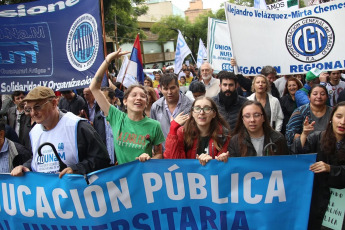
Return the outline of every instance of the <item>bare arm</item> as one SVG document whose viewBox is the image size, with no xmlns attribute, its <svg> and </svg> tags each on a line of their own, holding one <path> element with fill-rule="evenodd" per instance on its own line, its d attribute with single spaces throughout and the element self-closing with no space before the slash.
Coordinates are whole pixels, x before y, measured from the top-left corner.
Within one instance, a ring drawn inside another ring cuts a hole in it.
<svg viewBox="0 0 345 230">
<path fill-rule="evenodd" d="M 101 109 L 104 113 L 105 116 L 107 116 L 109 111 L 110 105 L 110 104 L 101 91 L 101 85 L 103 77 L 108 68 L 108 66 L 111 62 L 113 60 L 121 56 L 130 53 L 128 52 L 122 52 L 120 47 L 116 52 L 114 52 L 107 55 L 107 56 L 101 65 L 98 69 L 90 85 L 90 89 L 94 97 Z"/>
</svg>

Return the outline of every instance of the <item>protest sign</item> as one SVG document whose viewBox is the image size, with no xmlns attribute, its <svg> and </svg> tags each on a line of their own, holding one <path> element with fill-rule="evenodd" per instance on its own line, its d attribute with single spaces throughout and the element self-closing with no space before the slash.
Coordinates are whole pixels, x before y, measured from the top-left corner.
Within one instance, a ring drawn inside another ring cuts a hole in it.
<svg viewBox="0 0 345 230">
<path fill-rule="evenodd" d="M 299 8 L 299 1 L 297 0 L 283 0 L 281 1 L 280 1 L 267 5 L 267 9 L 270 10 L 298 10 Z"/>
<path fill-rule="evenodd" d="M 278 74 L 290 74 L 305 73 L 315 67 L 327 71 L 345 68 L 345 44 L 341 41 L 345 34 L 342 23 L 345 18 L 344 10 L 345 6 L 345 1 L 337 1 L 309 7 L 293 11 L 267 11 L 244 7 L 227 3 L 225 5 L 225 10 L 230 33 L 231 37 L 233 53 L 237 61 L 239 71 L 246 75 L 254 75 L 259 74 L 263 66 L 269 65 L 274 66 L 277 70 Z"/>
<path fill-rule="evenodd" d="M 103 48 L 103 43 L 100 16 L 99 2 L 93 0 L 73 1 L 67 0 L 63 1 L 53 0 L 41 0 L 27 3 L 7 5 L 0 5 L 0 83 L 1 81 L 0 89 L 1 93 L 9 93 L 17 90 L 28 91 L 39 85 L 49 87 L 54 90 L 82 88 L 88 86 L 98 67 L 104 61 Z"/>
<path fill-rule="evenodd" d="M 330 228 L 334 230 L 341 230 L 345 228 L 343 228 L 345 207 L 345 189 L 336 189 L 332 188 L 330 189 L 331 193 L 330 200 L 324 218 L 322 225 L 326 227 Z"/>
<path fill-rule="evenodd" d="M 208 60 L 215 72 L 218 72 L 222 70 L 233 71 L 233 69 L 230 64 L 230 60 L 232 56 L 232 51 L 230 42 L 230 38 L 228 26 L 226 21 L 224 21 L 212 18 L 208 18 L 208 27 L 207 46 Z"/>
<path fill-rule="evenodd" d="M 305 155 L 232 158 L 226 163 L 212 160 L 205 166 L 201 166 L 198 160 L 153 160 L 143 163 L 137 161 L 95 172 L 88 175 L 91 184 L 87 185 L 82 175 L 65 174 L 60 180 L 56 174 L 27 173 L 22 177 L 14 177 L 4 174 L 0 174 L 0 228 L 9 230 L 18 229 L 175 229 L 296 229 L 306 229 L 307 227 L 313 180 L 313 174 L 308 168 L 315 160 L 316 154 Z"/>
</svg>

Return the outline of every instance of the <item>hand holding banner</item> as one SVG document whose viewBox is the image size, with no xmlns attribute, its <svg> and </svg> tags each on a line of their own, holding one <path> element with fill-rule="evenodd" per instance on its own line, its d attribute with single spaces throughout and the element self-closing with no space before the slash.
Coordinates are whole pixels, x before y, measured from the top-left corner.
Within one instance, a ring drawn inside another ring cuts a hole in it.
<svg viewBox="0 0 345 230">
<path fill-rule="evenodd" d="M 227 163 L 212 160 L 205 166 L 201 166 L 198 160 L 153 160 L 143 163 L 137 161 L 105 169 L 88 174 L 90 185 L 86 184 L 82 175 L 66 174 L 60 180 L 56 174 L 34 173 L 30 172 L 21 177 L 13 177 L 7 174 L 0 174 L 0 229 L 184 229 L 187 225 L 192 229 L 260 229 L 277 230 L 306 229 L 308 220 L 314 174 L 309 170 L 309 166 L 315 161 L 316 154 L 306 155 L 230 158 Z"/>
</svg>

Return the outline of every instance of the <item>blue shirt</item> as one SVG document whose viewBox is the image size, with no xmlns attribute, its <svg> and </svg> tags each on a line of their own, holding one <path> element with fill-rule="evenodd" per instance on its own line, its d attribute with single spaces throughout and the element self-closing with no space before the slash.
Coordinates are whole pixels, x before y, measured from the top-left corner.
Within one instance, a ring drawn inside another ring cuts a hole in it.
<svg viewBox="0 0 345 230">
<path fill-rule="evenodd" d="M 109 123 L 104 115 L 103 111 L 101 111 L 101 116 L 103 117 L 105 125 L 106 143 L 107 150 L 110 158 L 111 160 L 111 164 L 114 164 L 115 162 L 114 156 L 115 156 L 114 144 L 113 135 L 112 129 Z"/>
<path fill-rule="evenodd" d="M 89 104 L 86 105 L 88 105 L 89 115 L 89 119 L 88 117 L 89 121 L 93 122 L 94 121 L 96 106 L 96 101 L 94 101 L 94 103 L 92 107 L 89 106 Z"/>
<path fill-rule="evenodd" d="M 9 148 L 7 139 L 6 137 L 3 145 L 0 151 L 0 173 L 9 173 Z"/>
</svg>

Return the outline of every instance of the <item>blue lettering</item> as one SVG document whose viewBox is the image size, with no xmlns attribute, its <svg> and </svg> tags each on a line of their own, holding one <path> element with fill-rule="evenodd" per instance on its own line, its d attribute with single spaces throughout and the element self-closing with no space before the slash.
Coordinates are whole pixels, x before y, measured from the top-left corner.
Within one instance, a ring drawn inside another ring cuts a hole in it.
<svg viewBox="0 0 345 230">
<path fill-rule="evenodd" d="M 147 214 L 141 213 L 134 216 L 133 221 L 133 226 L 138 229 L 149 230 L 151 229 L 149 225 L 144 224 L 140 223 L 140 219 L 141 219 L 145 220 L 149 218 Z"/>
<path fill-rule="evenodd" d="M 61 155 L 59 152 L 59 155 L 62 160 L 66 160 L 65 153 L 64 151 Z"/>
<path fill-rule="evenodd" d="M 166 214 L 167 216 L 168 223 L 169 229 L 175 229 L 174 219 L 173 214 L 174 212 L 178 212 L 177 208 L 165 208 L 167 209 L 162 209 L 161 212 L 162 214 Z"/>
<path fill-rule="evenodd" d="M 244 211 L 236 211 L 233 224 L 231 230 L 249 230 L 249 229 L 245 213 Z"/>
<path fill-rule="evenodd" d="M 193 213 L 190 207 L 182 207 L 181 218 L 180 229 L 185 229 L 190 228 L 194 230 L 198 230 L 198 228 L 195 219 L 193 215 Z"/>
<path fill-rule="evenodd" d="M 159 214 L 158 210 L 154 210 L 153 212 L 152 210 L 152 214 L 154 226 L 155 228 L 153 229 L 157 230 L 161 230 L 161 226 L 160 228 L 161 224 L 160 221 Z"/>
<path fill-rule="evenodd" d="M 130 229 L 129 224 L 126 220 L 120 219 L 121 220 L 114 221 L 110 223 L 111 227 L 112 230 L 128 230 Z"/>
<path fill-rule="evenodd" d="M 208 207 L 204 206 L 200 206 L 200 215 L 201 225 L 201 229 L 209 229 L 208 227 L 208 223 L 209 223 L 212 229 L 217 229 L 215 222 L 214 222 L 216 218 L 216 214 L 214 210 Z"/>
<path fill-rule="evenodd" d="M 220 56 L 223 56 L 232 57 L 232 53 L 230 52 L 220 51 Z"/>
<path fill-rule="evenodd" d="M 227 212 L 225 211 L 221 211 L 220 214 L 220 220 L 221 230 L 227 230 L 227 216 L 226 218 Z"/>
<path fill-rule="evenodd" d="M 256 69 L 253 67 L 251 67 L 249 71 L 249 74 L 256 74 Z"/>
<path fill-rule="evenodd" d="M 103 230 L 108 229 L 108 228 L 107 224 L 101 224 L 103 225 L 93 226 L 92 225 L 92 230 Z M 83 227 L 85 227 L 84 225 Z"/>
<path fill-rule="evenodd" d="M 341 62 L 340 61 L 336 61 L 334 67 L 335 68 L 342 68 Z"/>
</svg>

